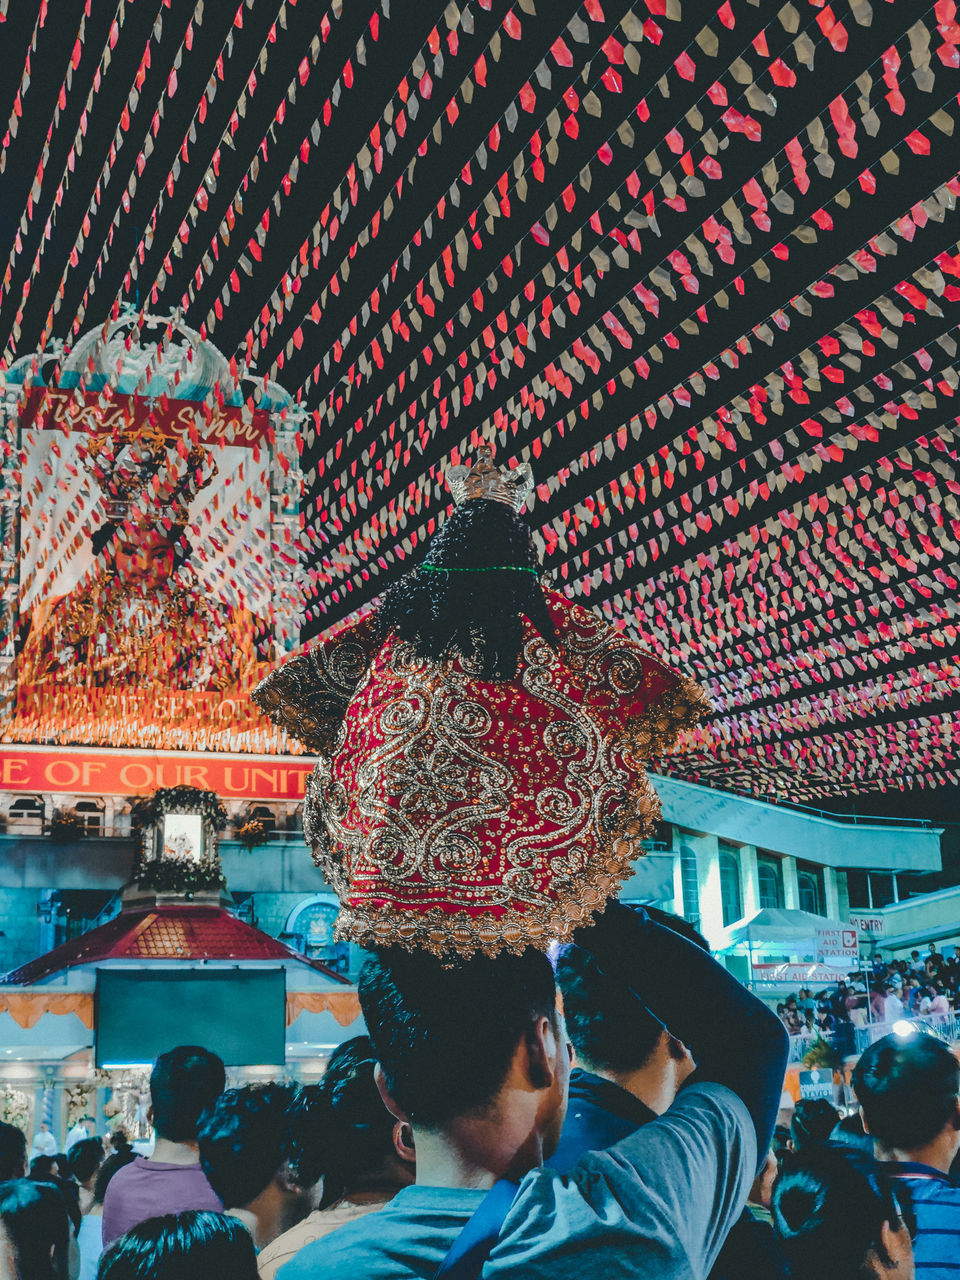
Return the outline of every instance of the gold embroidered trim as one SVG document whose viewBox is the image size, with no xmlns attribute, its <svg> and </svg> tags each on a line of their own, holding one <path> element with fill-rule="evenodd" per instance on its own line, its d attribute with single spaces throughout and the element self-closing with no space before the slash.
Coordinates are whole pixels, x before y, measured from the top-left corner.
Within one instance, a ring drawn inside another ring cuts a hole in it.
<svg viewBox="0 0 960 1280">
<path fill-rule="evenodd" d="M 305 787 L 304 828 L 315 861 L 342 903 L 336 935 L 362 945 L 490 956 L 567 939 L 617 892 L 660 813 L 660 802 L 643 769 L 647 759 L 672 747 L 682 729 L 694 725 L 710 708 L 702 689 L 587 612 L 558 596 L 551 602 L 562 643 L 558 654 L 527 624 L 516 705 L 542 709 L 542 735 L 531 748 L 488 753 L 482 744 L 500 716 L 510 729 L 512 697 L 495 689 L 479 700 L 470 668 L 457 662 L 426 664 L 393 639 L 374 647 L 372 619 L 358 625 L 321 649 L 288 662 L 260 685 L 253 696 L 269 716 L 321 756 Z M 538 782 L 538 753 L 550 759 L 549 776 L 561 769 L 562 783 Z M 517 821 L 516 804 L 530 809 L 529 821 Z M 488 856 L 504 869 L 491 874 Z"/>
<path fill-rule="evenodd" d="M 666 691 L 662 696 L 644 715 L 630 718 L 618 741 L 618 745 L 627 763 L 635 767 L 672 749 L 683 730 L 693 728 L 712 712 L 712 707 L 704 690 L 692 679 L 672 673 L 677 682 L 675 687 Z"/>
<path fill-rule="evenodd" d="M 521 912 L 511 907 L 498 914 L 486 910 L 448 912 L 436 907 L 421 912 L 387 904 L 379 908 L 342 906 L 335 927 L 335 937 L 366 947 L 400 946 L 408 950 L 424 950 L 439 957 L 453 953 L 468 956 L 478 951 L 491 958 L 505 951 L 520 954 L 529 946 L 545 951 L 552 941 L 568 942 L 576 928 L 585 923 L 614 896 L 630 873 L 633 859 L 640 854 L 639 843 L 652 830 L 661 813 L 660 801 L 651 785 L 644 778 L 643 785 L 630 794 L 630 834 L 623 833 L 612 840 L 603 860 L 594 859 L 550 911 L 534 908 Z"/>
<path fill-rule="evenodd" d="M 642 716 L 635 717 L 617 745 L 623 744 L 623 762 L 632 772 L 616 818 L 616 826 L 599 855 L 595 854 L 564 883 L 558 876 L 550 884 L 557 901 L 546 908 L 531 906 L 522 911 L 510 906 L 496 912 L 479 907 L 469 910 L 418 909 L 417 904 L 349 905 L 351 886 L 343 849 L 332 844 L 328 834 L 340 824 L 330 816 L 324 797 L 335 785 L 330 761 L 320 761 L 307 782 L 303 829 L 313 849 L 313 859 L 342 903 L 335 930 L 337 937 L 365 947 L 400 946 L 439 955 L 454 952 L 465 955 L 479 951 L 491 958 L 504 950 L 519 953 L 531 945 L 544 951 L 553 940 L 568 941 L 576 929 L 617 892 L 631 872 L 631 863 L 642 854 L 640 843 L 652 831 L 661 814 L 660 800 L 641 766 L 639 755 L 643 743 L 668 744 L 688 721 L 710 705 L 695 682 L 671 673 L 680 684 L 667 690 Z M 549 661 L 548 647 L 536 641 L 526 652 L 536 689 L 537 655 Z"/>
<path fill-rule="evenodd" d="M 372 618 L 366 618 L 320 648 L 297 655 L 272 672 L 252 692 L 252 700 L 276 724 L 312 752 L 329 756 L 334 750 L 347 707 L 366 675 L 377 648 Z"/>
</svg>

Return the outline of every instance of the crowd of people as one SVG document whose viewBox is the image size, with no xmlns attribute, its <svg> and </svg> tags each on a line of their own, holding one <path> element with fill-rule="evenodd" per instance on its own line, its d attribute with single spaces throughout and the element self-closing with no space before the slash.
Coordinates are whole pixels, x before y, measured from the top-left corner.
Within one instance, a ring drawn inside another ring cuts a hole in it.
<svg viewBox="0 0 960 1280">
<path fill-rule="evenodd" d="M 852 1052 L 854 1045 L 852 1031 L 877 1023 L 891 1026 L 902 1019 L 925 1019 L 935 1026 L 960 1016 L 960 958 L 955 950 L 948 957 L 931 941 L 925 955 L 915 948 L 908 959 L 885 960 L 881 954 L 875 955 L 869 967 L 849 974 L 835 984 L 820 989 L 802 988 L 777 1005 L 777 1013 L 791 1037 L 835 1039 L 841 1049 Z"/>
<path fill-rule="evenodd" d="M 715 962 L 693 928 L 677 918 L 613 904 L 552 963 L 539 951 L 443 962 L 427 954 L 387 949 L 368 959 L 358 987 L 369 1034 L 339 1046 L 318 1085 L 258 1084 L 228 1089 L 223 1061 L 200 1046 L 180 1046 L 158 1057 L 149 1082 L 153 1153 L 140 1157 L 117 1135 L 109 1155 L 97 1137 L 78 1140 L 67 1155 L 37 1155 L 28 1169 L 25 1135 L 11 1124 L 0 1127 L 0 1276 L 5 1280 L 213 1280 L 291 1280 L 581 1276 L 710 1277 L 720 1280 L 948 1279 L 960 1258 L 960 1185 L 951 1174 L 960 1150 L 960 1062 L 943 1040 L 920 1030 L 884 1037 L 861 1054 L 852 1077 L 860 1110 L 843 1118 L 828 1101 L 800 1102 L 787 1120 L 780 1111 L 789 1037 L 775 1014 Z"/>
</svg>

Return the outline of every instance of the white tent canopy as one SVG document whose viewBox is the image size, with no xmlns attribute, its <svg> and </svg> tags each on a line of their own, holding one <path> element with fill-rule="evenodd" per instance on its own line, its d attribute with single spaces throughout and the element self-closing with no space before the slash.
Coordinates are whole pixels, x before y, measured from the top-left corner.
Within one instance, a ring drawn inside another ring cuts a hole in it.
<svg viewBox="0 0 960 1280">
<path fill-rule="evenodd" d="M 816 956 L 821 948 L 820 940 L 825 930 L 849 930 L 850 926 L 844 922 L 816 915 L 798 909 L 780 908 L 764 908 L 748 919 L 737 923 L 725 930 L 725 938 L 716 949 L 719 953 L 798 955 Z"/>
</svg>

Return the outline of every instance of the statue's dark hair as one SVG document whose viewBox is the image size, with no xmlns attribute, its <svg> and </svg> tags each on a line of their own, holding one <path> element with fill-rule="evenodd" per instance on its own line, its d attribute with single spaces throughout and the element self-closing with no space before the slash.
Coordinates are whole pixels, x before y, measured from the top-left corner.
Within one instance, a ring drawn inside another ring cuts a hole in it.
<svg viewBox="0 0 960 1280">
<path fill-rule="evenodd" d="M 522 642 L 521 616 L 525 616 L 546 641 L 554 645 L 555 633 L 539 578 L 539 563 L 530 530 L 523 519 L 506 504 L 486 499 L 473 499 L 456 508 L 433 539 L 422 565 L 404 576 L 385 593 L 377 614 L 381 638 L 391 633 L 412 645 L 418 657 L 435 661 L 459 653 L 484 679 L 509 679 L 515 676 Z"/>
</svg>

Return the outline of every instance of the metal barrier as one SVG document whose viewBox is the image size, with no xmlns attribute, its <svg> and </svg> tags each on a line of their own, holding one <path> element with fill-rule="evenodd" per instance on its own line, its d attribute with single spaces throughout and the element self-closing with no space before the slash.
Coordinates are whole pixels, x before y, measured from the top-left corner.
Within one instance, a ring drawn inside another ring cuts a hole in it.
<svg viewBox="0 0 960 1280">
<path fill-rule="evenodd" d="M 789 1046 L 788 1064 L 796 1064 L 801 1062 L 817 1038 L 802 1032 L 790 1037 Z"/>
<path fill-rule="evenodd" d="M 906 1023 L 928 1030 L 948 1043 L 960 1042 L 960 1020 L 955 1013 L 947 1014 L 906 1015 L 895 1022 L 873 1022 L 861 1028 L 848 1023 L 842 1023 L 833 1031 L 820 1032 L 819 1037 L 845 1056 L 861 1053 L 872 1044 L 893 1032 L 896 1025 Z M 789 1045 L 788 1064 L 800 1064 L 818 1038 L 818 1033 L 805 1030 L 791 1036 Z"/>
<path fill-rule="evenodd" d="M 833 1031 L 812 1032 L 805 1029 L 790 1037 L 788 1057 L 788 1065 L 801 1063 L 806 1055 L 819 1039 L 830 1045 L 845 1057 L 856 1051 L 854 1039 L 855 1028 L 849 1023 L 842 1023 Z"/>
<path fill-rule="evenodd" d="M 895 1022 L 886 1022 L 870 1023 L 865 1027 L 856 1029 L 855 1034 L 856 1052 L 861 1053 L 872 1044 L 893 1032 L 894 1028 L 902 1022 L 926 1029 L 950 1044 L 960 1039 L 960 1029 L 956 1015 L 952 1014 L 918 1014 L 911 1016 L 906 1014 Z"/>
</svg>

